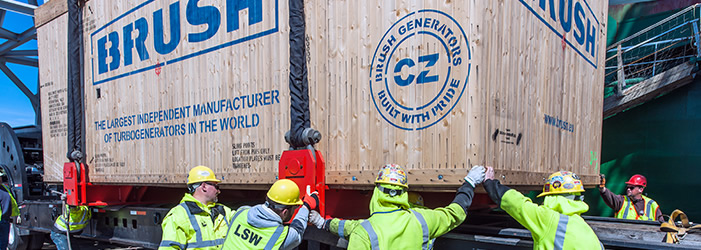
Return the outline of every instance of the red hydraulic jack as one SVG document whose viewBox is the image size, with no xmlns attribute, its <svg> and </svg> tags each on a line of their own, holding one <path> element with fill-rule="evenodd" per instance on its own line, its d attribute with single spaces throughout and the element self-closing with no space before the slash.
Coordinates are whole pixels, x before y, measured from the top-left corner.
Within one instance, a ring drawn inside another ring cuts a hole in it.
<svg viewBox="0 0 701 250">
<path fill-rule="evenodd" d="M 295 182 L 298 186 L 303 196 L 307 186 L 309 185 L 311 189 L 311 192 L 316 191 L 318 192 L 319 200 L 319 212 L 322 216 L 326 216 L 325 195 L 327 188 L 325 184 L 325 163 L 321 154 L 318 150 L 306 149 L 300 150 L 289 150 L 282 153 L 279 163 L 279 179 L 289 179 Z"/>
</svg>

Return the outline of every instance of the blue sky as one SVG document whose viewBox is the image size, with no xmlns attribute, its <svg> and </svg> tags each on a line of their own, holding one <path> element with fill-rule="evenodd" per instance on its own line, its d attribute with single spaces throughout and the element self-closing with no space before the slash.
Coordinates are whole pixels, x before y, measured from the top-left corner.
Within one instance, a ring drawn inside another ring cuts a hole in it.
<svg viewBox="0 0 701 250">
<path fill-rule="evenodd" d="M 35 114 L 29 100 L 21 91 L 5 74 L 0 71 L 0 122 L 4 122 L 13 127 L 35 124 Z M 12 71 L 33 93 L 37 94 L 38 68 L 10 63 L 9 63 L 7 65 Z M 20 33 L 33 26 L 33 21 L 31 17 L 13 12 L 7 11 L 2 27 L 15 33 Z M 15 50 L 22 50 L 37 49 L 37 44 L 35 39 L 14 49 Z M 7 41 L 4 39 L 0 39 L 0 44 Z M 28 2 L 25 0 L 20 0 L 19 2 Z M 44 1 L 38 1 L 40 4 Z"/>
</svg>

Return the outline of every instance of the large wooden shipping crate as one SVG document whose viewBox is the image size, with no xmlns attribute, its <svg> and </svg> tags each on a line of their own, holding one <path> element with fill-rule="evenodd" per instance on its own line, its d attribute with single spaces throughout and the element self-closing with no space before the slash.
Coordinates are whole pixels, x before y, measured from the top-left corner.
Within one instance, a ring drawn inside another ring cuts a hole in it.
<svg viewBox="0 0 701 250">
<path fill-rule="evenodd" d="M 395 162 L 407 168 L 412 188 L 434 190 L 453 189 L 473 164 L 494 166 L 502 182 L 523 189 L 537 188 L 549 173 L 559 170 L 575 171 L 588 186 L 598 181 L 603 96 L 603 76 L 607 1 L 513 1 L 305 1 L 307 67 L 309 71 L 311 125 L 322 133 L 322 141 L 316 145 L 326 159 L 327 183 L 335 188 L 368 188 L 381 165 Z M 182 184 L 191 166 L 209 165 L 229 187 L 244 188 L 253 184 L 271 184 L 276 179 L 279 156 L 288 147 L 283 136 L 290 127 L 288 78 L 289 72 L 289 42 L 288 1 L 275 0 L 243 1 L 92 1 L 88 1 L 83 12 L 85 54 L 86 152 L 91 181 L 99 183 Z M 53 103 L 65 92 L 65 65 L 54 62 L 65 59 L 65 14 L 53 14 L 55 18 L 38 27 L 42 104 Z M 48 181 L 62 181 L 60 171 L 65 154 L 65 126 L 44 132 L 46 167 Z M 42 108 L 43 124 L 65 120 L 65 113 L 53 114 Z"/>
</svg>

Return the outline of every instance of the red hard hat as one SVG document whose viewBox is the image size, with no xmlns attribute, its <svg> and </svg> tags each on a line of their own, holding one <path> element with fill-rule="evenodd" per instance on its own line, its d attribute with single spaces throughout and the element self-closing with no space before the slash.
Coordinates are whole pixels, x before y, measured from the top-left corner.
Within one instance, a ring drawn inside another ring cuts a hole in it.
<svg viewBox="0 0 701 250">
<path fill-rule="evenodd" d="M 633 175 L 628 182 L 625 182 L 626 184 L 640 186 L 646 187 L 647 183 L 647 181 L 645 177 L 641 175 L 637 174 L 635 175 Z"/>
</svg>

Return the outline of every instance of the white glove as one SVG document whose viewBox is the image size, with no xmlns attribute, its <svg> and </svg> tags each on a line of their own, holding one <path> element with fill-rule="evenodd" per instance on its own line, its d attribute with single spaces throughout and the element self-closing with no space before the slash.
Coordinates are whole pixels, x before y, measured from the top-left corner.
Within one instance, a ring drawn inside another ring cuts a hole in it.
<svg viewBox="0 0 701 250">
<path fill-rule="evenodd" d="M 325 220 L 317 211 L 313 210 L 311 210 L 309 215 L 309 219 L 308 221 L 319 229 L 323 229 L 324 223 L 325 225 Z"/>
<path fill-rule="evenodd" d="M 476 165 L 472 167 L 472 168 L 464 179 L 466 181 L 474 188 L 476 185 L 480 184 L 484 181 L 485 177 L 485 168 L 482 166 Z"/>
</svg>

